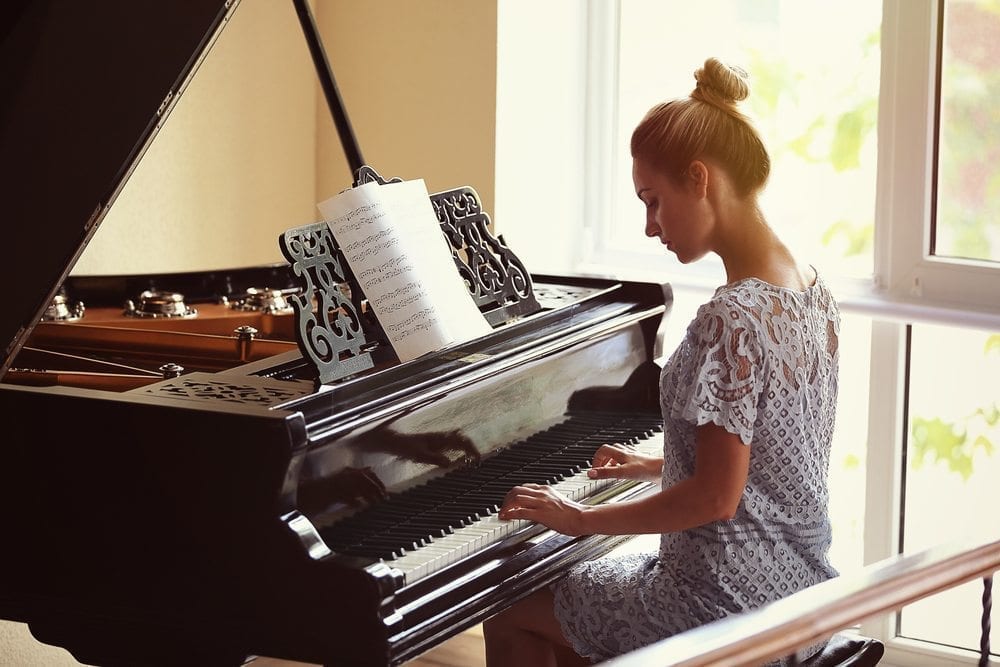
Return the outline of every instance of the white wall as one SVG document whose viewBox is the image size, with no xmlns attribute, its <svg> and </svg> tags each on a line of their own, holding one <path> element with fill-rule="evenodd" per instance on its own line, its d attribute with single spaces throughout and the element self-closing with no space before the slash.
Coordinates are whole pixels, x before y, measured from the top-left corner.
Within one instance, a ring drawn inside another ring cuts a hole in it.
<svg viewBox="0 0 1000 667">
<path fill-rule="evenodd" d="M 496 202 L 494 219 L 499 233 L 532 273 L 570 273 L 576 246 L 586 233 L 585 206 L 584 140 L 588 105 L 585 81 L 588 46 L 584 37 L 587 3 L 570 0 L 531 2 L 499 0 L 497 10 Z"/>
</svg>

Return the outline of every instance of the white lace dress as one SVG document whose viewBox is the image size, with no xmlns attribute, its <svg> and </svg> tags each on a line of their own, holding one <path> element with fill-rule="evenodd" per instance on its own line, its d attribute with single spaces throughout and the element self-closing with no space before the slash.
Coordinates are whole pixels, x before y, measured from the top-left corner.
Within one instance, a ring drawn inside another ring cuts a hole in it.
<svg viewBox="0 0 1000 667">
<path fill-rule="evenodd" d="M 760 606 L 838 574 L 826 558 L 832 537 L 827 508 L 827 475 L 838 387 L 838 348 L 839 314 L 834 298 L 820 278 L 804 292 L 774 286 L 754 278 L 719 288 L 711 300 L 702 306 L 661 374 L 660 400 L 664 421 L 664 488 L 693 475 L 695 460 L 695 426 L 711 423 L 724 427 L 752 448 L 744 496 L 734 518 L 662 536 L 658 553 L 607 557 L 580 564 L 554 585 L 556 616 L 577 653 L 595 660 L 604 660 L 717 619 Z"/>
</svg>

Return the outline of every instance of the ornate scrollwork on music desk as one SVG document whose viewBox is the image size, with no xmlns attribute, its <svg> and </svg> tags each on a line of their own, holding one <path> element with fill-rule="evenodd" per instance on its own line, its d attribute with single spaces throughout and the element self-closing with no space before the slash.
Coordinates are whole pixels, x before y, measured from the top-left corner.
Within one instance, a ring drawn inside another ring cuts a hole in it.
<svg viewBox="0 0 1000 667">
<path fill-rule="evenodd" d="M 489 229 L 490 218 L 484 210 L 477 192 L 469 186 L 430 195 L 432 204 L 443 231 L 450 244 L 454 261 L 471 295 L 488 321 L 494 326 L 505 323 L 516 317 L 536 312 L 541 309 L 533 293 L 532 279 L 524 265 L 503 240 L 502 236 L 494 236 Z"/>
<path fill-rule="evenodd" d="M 355 172 L 354 187 L 368 183 L 373 182 L 383 185 L 391 183 L 399 183 L 403 180 L 398 177 L 394 177 L 387 180 L 380 175 L 375 169 L 368 165 L 363 165 Z"/>
<path fill-rule="evenodd" d="M 325 221 L 287 230 L 278 238 L 281 251 L 303 285 L 303 293 L 289 297 L 296 317 L 296 339 L 303 354 L 316 365 L 319 383 L 324 384 L 372 368 L 374 363 L 368 350 L 369 345 L 359 313 L 341 291 L 341 286 L 347 279 L 332 233 Z"/>
<path fill-rule="evenodd" d="M 467 186 L 430 195 L 431 202 L 457 268 L 476 304 L 487 320 L 494 327 L 508 322 L 517 317 L 537 312 L 541 308 L 534 295 L 531 276 L 517 256 L 506 244 L 501 236 L 494 236 L 489 229 L 490 217 L 484 210 L 478 194 L 473 187 Z M 384 179 L 371 166 L 365 165 L 355 172 L 355 186 L 371 182 L 382 184 L 401 182 L 400 178 Z"/>
</svg>

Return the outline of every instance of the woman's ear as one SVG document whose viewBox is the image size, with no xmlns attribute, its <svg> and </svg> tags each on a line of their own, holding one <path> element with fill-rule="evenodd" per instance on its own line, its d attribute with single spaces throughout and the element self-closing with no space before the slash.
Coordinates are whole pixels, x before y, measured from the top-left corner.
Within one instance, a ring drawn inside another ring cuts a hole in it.
<svg viewBox="0 0 1000 667">
<path fill-rule="evenodd" d="M 707 165 L 700 160 L 693 160 L 686 171 L 686 177 L 685 182 L 689 191 L 701 198 L 707 196 L 707 191 L 709 179 L 709 171 Z"/>
</svg>

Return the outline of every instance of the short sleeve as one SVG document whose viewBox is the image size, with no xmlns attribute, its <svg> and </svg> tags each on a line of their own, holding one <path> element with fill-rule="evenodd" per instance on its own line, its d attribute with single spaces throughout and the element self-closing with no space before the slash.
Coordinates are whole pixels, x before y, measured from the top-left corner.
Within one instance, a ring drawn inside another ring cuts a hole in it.
<svg viewBox="0 0 1000 667">
<path fill-rule="evenodd" d="M 740 437 L 743 443 L 749 445 L 752 439 L 762 381 L 766 374 L 760 336 L 760 322 L 753 317 L 753 310 L 731 299 L 717 298 L 705 304 L 687 330 L 684 353 L 674 378 L 677 383 L 671 390 L 672 400 L 665 406 L 668 416 L 698 425 L 713 423 Z"/>
</svg>

